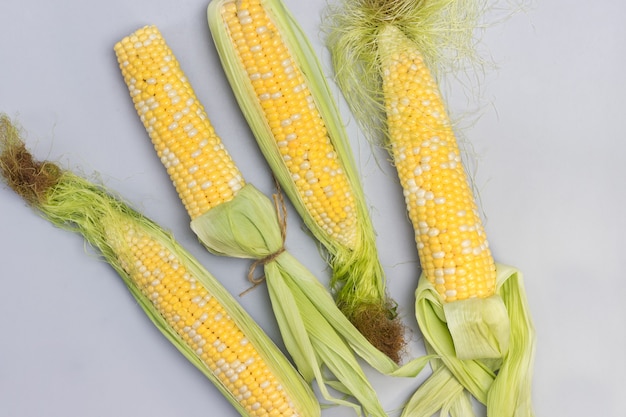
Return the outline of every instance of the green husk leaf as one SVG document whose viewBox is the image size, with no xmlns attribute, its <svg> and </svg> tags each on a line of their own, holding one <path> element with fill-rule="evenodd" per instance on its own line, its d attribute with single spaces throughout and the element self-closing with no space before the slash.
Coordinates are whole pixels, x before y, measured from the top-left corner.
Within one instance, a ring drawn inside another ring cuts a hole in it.
<svg viewBox="0 0 626 417">
<path fill-rule="evenodd" d="M 281 260 L 268 264 L 265 270 L 273 305 L 285 303 L 285 299 L 292 298 L 292 302 L 285 305 L 290 308 L 284 313 L 295 316 L 292 311 L 299 311 L 297 328 L 290 326 L 281 326 L 281 331 L 286 345 L 292 345 L 292 338 L 302 339 L 306 333 L 309 346 L 299 357 L 306 362 L 313 361 L 318 364 L 316 368 L 316 376 L 321 393 L 325 399 L 337 404 L 351 406 L 360 414 L 359 406 L 341 398 L 331 395 L 325 386 L 329 384 L 326 377 L 322 373 L 320 365 L 324 365 L 341 384 L 345 388 L 345 392 L 358 400 L 366 415 L 385 416 L 386 414 L 379 402 L 377 394 L 367 379 L 349 346 L 324 318 L 314 305 L 308 301 L 289 273 L 281 267 L 290 255 L 284 252 Z M 293 336 L 294 329 L 297 334 Z"/>
<path fill-rule="evenodd" d="M 218 205 L 192 221 L 191 228 L 209 251 L 218 255 L 225 255 L 233 257 L 253 259 L 262 259 L 280 250 L 284 246 L 275 209 L 271 201 L 251 184 L 246 184 L 242 189 L 238 191 L 234 199 L 228 202 Z"/>
<path fill-rule="evenodd" d="M 487 399 L 486 395 L 495 377 L 494 371 L 480 361 L 462 361 L 456 358 L 454 343 L 446 324 L 442 304 L 439 295 L 428 287 L 426 279 L 421 279 L 416 294 L 416 314 L 419 326 L 428 349 L 438 355 L 439 359 L 471 394 L 484 404 Z"/>
<path fill-rule="evenodd" d="M 535 332 L 530 313 L 521 272 L 512 267 L 500 266 L 499 271 L 500 283 L 499 292 L 507 308 L 511 325 L 511 336 L 508 354 L 504 357 L 496 378 L 491 388 L 488 396 L 487 409 L 491 416 L 501 416 L 530 417 L 534 415 L 531 402 L 532 398 L 531 386 L 535 349 Z"/>
<path fill-rule="evenodd" d="M 507 352 L 509 343 L 510 327 L 506 308 L 500 296 L 495 295 L 484 299 L 474 298 L 444 304 L 443 309 L 448 329 L 454 342 L 456 356 L 460 359 L 472 359 L 476 358 L 487 359 L 499 359 Z"/>
<path fill-rule="evenodd" d="M 488 415 L 500 417 L 530 417 L 534 415 L 531 403 L 532 364 L 534 356 L 535 336 L 526 299 L 521 272 L 513 267 L 497 264 L 497 292 L 506 308 L 510 329 L 509 349 L 497 360 L 482 359 L 464 360 L 457 358 L 454 343 L 446 322 L 443 303 L 432 285 L 423 276 L 416 292 L 416 313 L 422 332 L 430 350 L 438 355 L 437 364 L 446 368 L 474 397 L 487 406 Z M 417 391 L 425 389 L 420 395 L 428 395 L 429 388 L 423 386 Z M 456 395 L 456 391 L 448 391 L 451 398 Z"/>
<path fill-rule="evenodd" d="M 355 398 L 368 415 L 385 415 L 375 392 L 366 378 L 356 358 L 355 354 L 370 364 L 374 368 L 387 375 L 413 377 L 420 373 L 431 357 L 417 358 L 401 368 L 387 356 L 371 345 L 339 310 L 328 291 L 313 274 L 288 252 L 284 250 L 280 224 L 275 207 L 269 199 L 252 185 L 247 183 L 232 200 L 215 207 L 193 221 L 192 228 L 210 251 L 229 256 L 236 256 L 258 260 L 264 259 L 264 273 L 274 312 L 284 343 L 294 362 L 307 381 L 316 381 L 324 398 L 334 404 L 358 407 L 354 403 L 332 395 L 327 387 L 342 387 L 341 391 Z M 336 381 L 329 379 L 322 369 L 327 369 Z"/>
<path fill-rule="evenodd" d="M 282 382 L 298 410 L 312 417 L 319 416 L 320 408 L 313 392 L 284 355 L 263 331 L 219 282 L 203 267 L 167 232 L 155 223 L 130 207 L 103 187 L 62 169 L 52 162 L 36 162 L 26 149 L 17 129 L 6 116 L 0 114 L 0 171 L 4 180 L 12 188 L 45 218 L 58 227 L 81 234 L 91 246 L 99 251 L 104 259 L 116 270 L 142 309 L 162 334 L 197 368 L 208 378 L 244 417 L 248 414 L 236 398 L 211 371 L 191 347 L 185 343 L 179 334 L 165 319 L 151 301 L 139 288 L 131 278 L 132 263 L 128 261 L 127 247 L 124 242 L 128 227 L 140 230 L 165 247 L 174 255 L 177 261 L 223 305 L 228 314 L 245 333 L 247 338 L 257 349 L 260 355 Z"/>
<path fill-rule="evenodd" d="M 420 387 L 413 395 L 405 406 L 402 413 L 401 417 L 418 416 L 431 416 L 440 410 L 451 408 L 451 402 L 462 395 L 464 388 L 445 367 L 441 367 L 434 372 Z M 463 416 L 469 417 L 469 414 Z"/>
<path fill-rule="evenodd" d="M 208 23 L 223 67 L 242 111 L 249 124 L 261 150 L 278 181 L 307 227 L 328 253 L 328 261 L 333 272 L 331 286 L 336 292 L 336 301 L 343 312 L 371 342 L 397 362 L 404 347 L 404 327 L 397 316 L 396 303 L 387 296 L 384 271 L 380 263 L 375 243 L 376 238 L 347 136 L 338 109 L 316 55 L 307 38 L 291 14 L 279 0 L 264 0 L 263 5 L 274 19 L 303 73 L 328 130 L 328 135 L 343 165 L 343 169 L 349 179 L 357 203 L 358 235 L 356 247 L 348 247 L 333 238 L 313 220 L 297 190 L 296 186 L 283 160 L 262 109 L 256 98 L 250 79 L 242 68 L 227 31 L 221 20 L 220 11 L 223 1 L 213 0 L 208 7 Z"/>
</svg>

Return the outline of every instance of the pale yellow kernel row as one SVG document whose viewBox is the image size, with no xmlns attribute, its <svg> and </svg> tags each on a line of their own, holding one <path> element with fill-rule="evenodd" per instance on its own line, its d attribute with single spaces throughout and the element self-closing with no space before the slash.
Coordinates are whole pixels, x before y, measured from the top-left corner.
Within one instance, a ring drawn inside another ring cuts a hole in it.
<svg viewBox="0 0 626 417">
<path fill-rule="evenodd" d="M 445 301 L 449 302 L 474 297 L 486 297 L 495 293 L 495 267 L 470 185 L 463 167 L 456 139 L 436 83 L 418 52 L 406 52 L 393 55 L 385 69 L 383 84 L 387 115 L 387 121 L 393 156 L 402 186 L 410 218 L 413 224 L 421 263 L 425 275 Z"/>
<path fill-rule="evenodd" d="M 228 389 L 251 416 L 260 417 L 294 417 L 298 415 L 286 393 L 278 380 L 242 331 L 230 317 L 227 311 L 185 267 L 183 263 L 166 247 L 139 228 L 129 225 L 125 231 L 125 241 L 120 247 L 125 248 L 124 264 L 132 279 L 144 295 L 148 297 L 166 321 L 211 371 Z"/>
<path fill-rule="evenodd" d="M 346 247 L 354 247 L 357 234 L 356 207 L 350 185 L 328 135 L 325 124 L 318 110 L 305 79 L 272 19 L 258 0 L 226 2 L 222 8 L 222 16 L 242 66 L 246 72 L 275 139 L 279 151 L 304 204 L 317 225 Z"/>
<path fill-rule="evenodd" d="M 197 98 L 178 61 L 155 26 L 147 26 L 118 42 L 114 47 L 121 71 L 137 111 L 153 143 L 155 148 L 191 218 L 194 219 L 217 205 L 231 200 L 244 185 L 244 179 L 217 135 L 202 105 Z"/>
</svg>

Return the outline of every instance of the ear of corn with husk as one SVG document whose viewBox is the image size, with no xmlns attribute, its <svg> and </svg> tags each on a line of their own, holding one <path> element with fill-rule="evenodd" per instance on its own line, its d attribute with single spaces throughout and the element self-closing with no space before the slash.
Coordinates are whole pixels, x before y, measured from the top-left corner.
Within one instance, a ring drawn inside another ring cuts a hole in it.
<svg viewBox="0 0 626 417">
<path fill-rule="evenodd" d="M 430 67 L 436 68 L 451 50 L 459 57 L 470 56 L 473 50 L 473 34 L 484 6 L 482 2 L 355 0 L 345 0 L 330 9 L 327 39 L 338 83 L 353 111 L 368 135 L 387 146 L 398 171 L 415 237 L 423 271 L 416 295 L 417 318 L 429 350 L 438 355 L 433 364 L 436 370 L 428 384 L 420 388 L 405 410 L 406 416 L 432 412 L 422 398 L 443 393 L 439 406 L 445 411 L 465 416 L 472 412 L 453 378 L 486 406 L 490 416 L 531 416 L 530 386 L 534 345 L 534 334 L 519 270 L 494 263 L 446 108 Z"/>
<path fill-rule="evenodd" d="M 155 148 L 192 220 L 191 227 L 205 246 L 214 254 L 253 259 L 262 267 L 275 314 L 285 345 L 296 365 L 307 381 L 316 380 L 324 398 L 335 403 L 357 408 L 361 406 L 367 414 L 383 416 L 384 412 L 375 393 L 356 360 L 355 353 L 381 372 L 402 376 L 416 375 L 426 363 L 425 359 L 419 359 L 400 369 L 395 363 L 369 343 L 340 312 L 325 287 L 285 249 L 285 225 L 278 215 L 282 212 L 280 202 L 272 202 L 251 184 L 246 182 L 216 132 L 173 53 L 156 27 L 148 25 L 114 45 L 121 71 L 136 109 L 152 141 Z M 328 385 L 354 397 L 358 403 L 338 398 L 330 393 Z M 326 367 L 335 382 L 322 371 Z"/>
<path fill-rule="evenodd" d="M 0 114 L 0 172 L 4 180 L 35 209 L 56 226 L 80 233 L 118 273 L 145 313 L 170 342 L 219 389 L 242 416 L 320 416 L 320 408 L 313 392 L 286 358 L 253 320 L 207 270 L 203 267 L 163 229 L 113 196 L 106 190 L 48 161 L 35 161 L 24 145 L 17 129 L 6 116 Z"/>
<path fill-rule="evenodd" d="M 307 227 L 327 251 L 333 273 L 331 284 L 336 293 L 336 302 L 343 312 L 370 341 L 398 363 L 404 344 L 404 328 L 397 316 L 395 303 L 387 296 L 384 271 L 378 258 L 374 232 L 345 130 L 316 56 L 304 33 L 280 0 L 213 0 L 208 7 L 209 26 L 226 74 L 241 108 L 270 167 Z"/>
</svg>

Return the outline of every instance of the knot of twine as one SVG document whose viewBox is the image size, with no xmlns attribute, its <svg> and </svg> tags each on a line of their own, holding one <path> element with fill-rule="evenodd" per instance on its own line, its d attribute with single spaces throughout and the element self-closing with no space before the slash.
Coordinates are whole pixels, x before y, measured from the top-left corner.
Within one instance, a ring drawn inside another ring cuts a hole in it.
<svg viewBox="0 0 626 417">
<path fill-rule="evenodd" d="M 281 239 L 282 243 L 280 248 L 276 251 L 263 258 L 258 259 L 253 262 L 249 269 L 247 277 L 252 286 L 238 295 L 243 296 L 265 281 L 265 274 L 255 277 L 255 271 L 259 266 L 263 266 L 274 261 L 279 256 L 286 251 L 285 246 L 287 222 L 287 210 L 283 195 L 280 190 L 280 186 L 275 179 L 277 191 L 272 196 L 279 224 Z"/>
</svg>

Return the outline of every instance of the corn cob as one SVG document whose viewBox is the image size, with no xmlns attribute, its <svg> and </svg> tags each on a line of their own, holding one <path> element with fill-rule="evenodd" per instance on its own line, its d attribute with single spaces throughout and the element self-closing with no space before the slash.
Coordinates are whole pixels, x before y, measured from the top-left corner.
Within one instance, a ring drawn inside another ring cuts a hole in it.
<svg viewBox="0 0 626 417">
<path fill-rule="evenodd" d="M 352 349 L 381 372 L 405 376 L 417 374 L 421 367 L 399 369 L 394 362 L 373 347 L 342 315 L 323 286 L 298 262 L 286 251 L 275 209 L 267 198 L 246 182 L 211 125 L 210 121 L 173 53 L 156 27 L 147 25 L 115 44 L 115 49 L 122 74 L 139 115 L 192 220 L 191 227 L 205 246 L 216 254 L 256 259 L 264 265 L 266 281 L 277 320 L 287 349 L 307 381 L 316 379 L 325 398 L 338 404 L 354 405 L 331 396 L 325 386 L 327 380 L 320 370 L 324 364 L 341 383 L 345 392 L 357 399 L 368 415 L 384 415 L 375 393 L 357 362 Z"/>
<path fill-rule="evenodd" d="M 378 37 L 381 54 L 381 65 L 384 72 L 382 85 L 387 117 L 387 126 L 392 155 L 404 192 L 410 218 L 415 228 L 417 245 L 424 274 L 446 303 L 475 297 L 486 298 L 495 294 L 496 270 L 473 194 L 461 160 L 461 156 L 452 127 L 436 83 L 425 64 L 421 55 L 395 26 L 388 24 Z"/>
<path fill-rule="evenodd" d="M 215 206 L 231 200 L 245 184 L 240 172 L 215 132 L 202 105 L 197 99 L 177 60 L 165 43 L 158 29 L 152 25 L 139 30 L 117 43 L 114 48 L 135 107 L 154 144 L 155 148 L 191 218 L 195 219 Z"/>
<path fill-rule="evenodd" d="M 271 168 L 308 228 L 328 251 L 333 274 L 330 284 L 336 293 L 336 302 L 343 312 L 372 343 L 396 361 L 400 360 L 400 353 L 405 344 L 403 327 L 396 314 L 394 302 L 387 296 L 384 272 L 378 258 L 374 233 L 344 128 L 316 57 L 304 34 L 280 0 L 213 0 L 208 7 L 209 25 L 227 76 L 239 103 Z"/>
<path fill-rule="evenodd" d="M 254 89 L 259 105 L 263 108 L 267 122 L 286 167 L 298 188 L 299 196 L 313 221 L 332 239 L 354 249 L 358 235 L 355 197 L 351 191 L 348 177 L 342 173 L 342 164 L 328 136 L 327 129 L 318 109 L 307 81 L 286 45 L 279 41 L 281 34 L 261 2 L 255 0 L 247 2 L 226 1 L 213 3 L 215 9 L 220 8 L 222 24 L 226 25 L 230 37 L 236 44 L 237 53 Z"/>
<path fill-rule="evenodd" d="M 112 196 L 103 188 L 60 168 L 52 162 L 35 161 L 19 137 L 19 132 L 5 115 L 0 117 L 0 171 L 6 182 L 31 205 L 57 226 L 81 233 L 90 244 L 101 252 L 103 256 L 116 270 L 146 313 L 162 333 L 204 374 L 209 378 L 243 416 L 320 416 L 320 409 L 312 391 L 279 350 L 220 284 L 167 233 L 157 225 Z"/>
<path fill-rule="evenodd" d="M 494 263 L 448 115 L 436 82 L 425 62 L 423 48 L 432 60 L 446 39 L 437 38 L 433 33 L 448 33 L 441 29 L 444 24 L 458 34 L 459 29 L 468 28 L 460 37 L 460 44 L 466 46 L 471 37 L 477 4 L 471 2 L 462 6 L 449 2 L 436 2 L 346 0 L 329 12 L 331 19 L 328 42 L 339 86 L 365 131 L 377 139 L 382 132 L 396 166 L 413 226 L 423 272 L 416 294 L 416 314 L 428 348 L 439 355 L 435 366 L 445 366 L 458 381 L 478 399 L 487 405 L 490 416 L 533 415 L 530 403 L 530 371 L 533 353 L 533 331 L 527 309 L 519 271 Z M 428 393 L 436 390 L 431 383 L 423 388 Z M 448 393 L 457 402 L 461 398 L 450 389 Z M 419 389 L 415 399 L 424 395 Z"/>
</svg>

